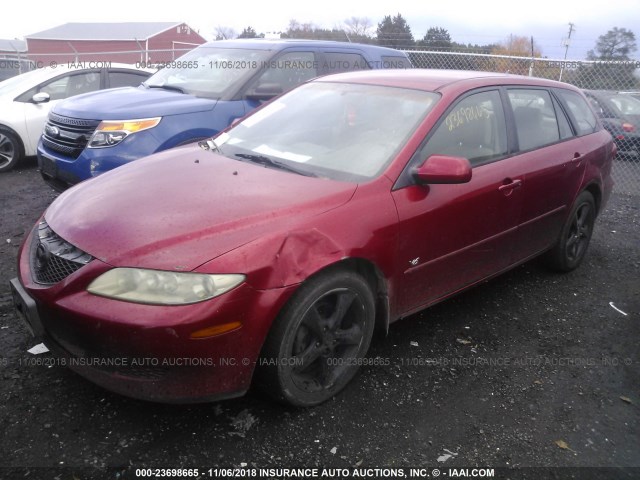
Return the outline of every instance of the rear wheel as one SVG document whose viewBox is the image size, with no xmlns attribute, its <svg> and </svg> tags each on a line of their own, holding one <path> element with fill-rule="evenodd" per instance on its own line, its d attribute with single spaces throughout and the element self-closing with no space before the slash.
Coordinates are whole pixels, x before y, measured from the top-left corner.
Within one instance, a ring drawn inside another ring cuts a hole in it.
<svg viewBox="0 0 640 480">
<path fill-rule="evenodd" d="M 12 132 L 4 128 L 0 128 L 0 172 L 9 171 L 19 164 L 24 154 L 22 145 L 16 135 Z"/>
<path fill-rule="evenodd" d="M 585 191 L 580 194 L 576 200 L 566 223 L 563 228 L 559 239 L 557 243 L 546 255 L 547 264 L 554 270 L 565 272 L 571 271 L 579 266 L 585 256 L 592 234 L 596 216 L 596 211 L 594 198 L 590 193 Z"/>
<path fill-rule="evenodd" d="M 369 347 L 374 329 L 375 313 L 374 297 L 368 284 L 363 278 L 353 272 L 331 270 L 314 277 L 302 286 L 283 310 L 274 324 L 265 342 L 257 373 L 257 384 L 269 395 L 282 402 L 297 406 L 313 406 L 328 400 L 344 388 L 356 373 Z"/>
</svg>

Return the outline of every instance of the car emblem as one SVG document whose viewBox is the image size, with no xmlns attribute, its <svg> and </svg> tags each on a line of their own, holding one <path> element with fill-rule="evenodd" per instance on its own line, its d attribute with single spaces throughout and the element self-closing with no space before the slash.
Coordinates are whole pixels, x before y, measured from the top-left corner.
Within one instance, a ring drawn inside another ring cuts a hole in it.
<svg viewBox="0 0 640 480">
<path fill-rule="evenodd" d="M 39 243 L 36 250 L 35 261 L 35 265 L 36 269 L 40 272 L 44 272 L 48 265 L 51 258 L 51 253 L 48 246 L 43 243 Z"/>
<path fill-rule="evenodd" d="M 45 133 L 49 135 L 49 136 L 56 137 L 60 134 L 60 132 L 58 128 L 54 126 L 46 125 L 45 128 Z"/>
</svg>

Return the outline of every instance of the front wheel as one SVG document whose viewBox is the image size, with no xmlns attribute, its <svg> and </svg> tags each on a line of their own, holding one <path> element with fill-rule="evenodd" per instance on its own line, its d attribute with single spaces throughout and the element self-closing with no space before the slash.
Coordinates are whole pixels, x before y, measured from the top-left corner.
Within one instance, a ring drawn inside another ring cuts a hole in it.
<svg viewBox="0 0 640 480">
<path fill-rule="evenodd" d="M 593 197 L 590 193 L 585 191 L 580 194 L 576 200 L 567 221 L 563 227 L 559 240 L 556 244 L 546 255 L 546 259 L 548 266 L 555 270 L 563 272 L 568 272 L 578 267 L 582 261 L 585 255 L 592 235 L 596 214 L 595 203 Z"/>
<path fill-rule="evenodd" d="M 275 322 L 265 342 L 257 371 L 257 384 L 268 394 L 277 400 L 296 406 L 313 406 L 328 400 L 344 388 L 357 372 L 369 347 L 374 330 L 375 312 L 374 297 L 368 284 L 361 276 L 353 272 L 330 270 L 308 280 L 298 291 L 285 307 Z"/>
<path fill-rule="evenodd" d="M 15 134 L 3 128 L 0 128 L 0 172 L 5 172 L 14 168 L 21 160 L 23 156 L 23 150 L 22 145 Z"/>
</svg>

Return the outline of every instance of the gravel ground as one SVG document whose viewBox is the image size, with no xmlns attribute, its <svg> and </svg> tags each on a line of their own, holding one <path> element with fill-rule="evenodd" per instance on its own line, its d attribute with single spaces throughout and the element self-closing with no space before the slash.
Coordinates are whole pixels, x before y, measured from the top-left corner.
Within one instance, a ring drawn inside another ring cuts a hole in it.
<svg viewBox="0 0 640 480">
<path fill-rule="evenodd" d="M 392 326 L 389 337 L 375 339 L 370 354 L 379 364 L 365 367 L 345 392 L 322 406 L 304 410 L 284 408 L 253 393 L 243 398 L 218 403 L 184 406 L 151 404 L 111 394 L 63 368 L 32 365 L 36 357 L 26 353 L 35 343 L 13 312 L 7 281 L 16 275 L 16 253 L 25 233 L 56 195 L 41 181 L 33 159 L 23 169 L 0 175 L 0 347 L 2 352 L 0 398 L 0 478 L 136 478 L 134 470 L 141 467 L 200 468 L 245 466 L 249 468 L 320 467 L 334 468 L 417 467 L 461 468 L 510 467 L 502 478 L 524 478 L 524 471 L 515 467 L 637 467 L 625 470 L 608 470 L 598 478 L 640 478 L 640 197 L 615 193 L 598 221 L 588 256 L 580 269 L 567 275 L 552 274 L 533 261 L 498 278 Z M 550 478 L 584 478 L 590 470 L 555 469 L 545 473 Z M 544 478 L 540 471 L 530 478 Z"/>
</svg>

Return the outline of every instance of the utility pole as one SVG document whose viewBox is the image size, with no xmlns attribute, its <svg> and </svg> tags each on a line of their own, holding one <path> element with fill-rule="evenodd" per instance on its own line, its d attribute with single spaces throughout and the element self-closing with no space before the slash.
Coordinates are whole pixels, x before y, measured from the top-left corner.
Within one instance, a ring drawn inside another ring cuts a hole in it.
<svg viewBox="0 0 640 480">
<path fill-rule="evenodd" d="M 534 50 L 534 39 L 532 35 L 530 39 L 531 43 L 531 60 L 529 70 L 529 76 L 533 76 L 534 62 L 535 53 Z"/>
<path fill-rule="evenodd" d="M 574 24 L 570 22 L 569 25 L 569 30 L 567 39 L 565 43 L 565 48 L 564 61 L 561 67 L 559 78 L 559 82 L 560 81 L 562 80 L 562 76 L 568 53 L 568 48 L 569 50 L 571 36 L 574 30 Z"/>
</svg>

